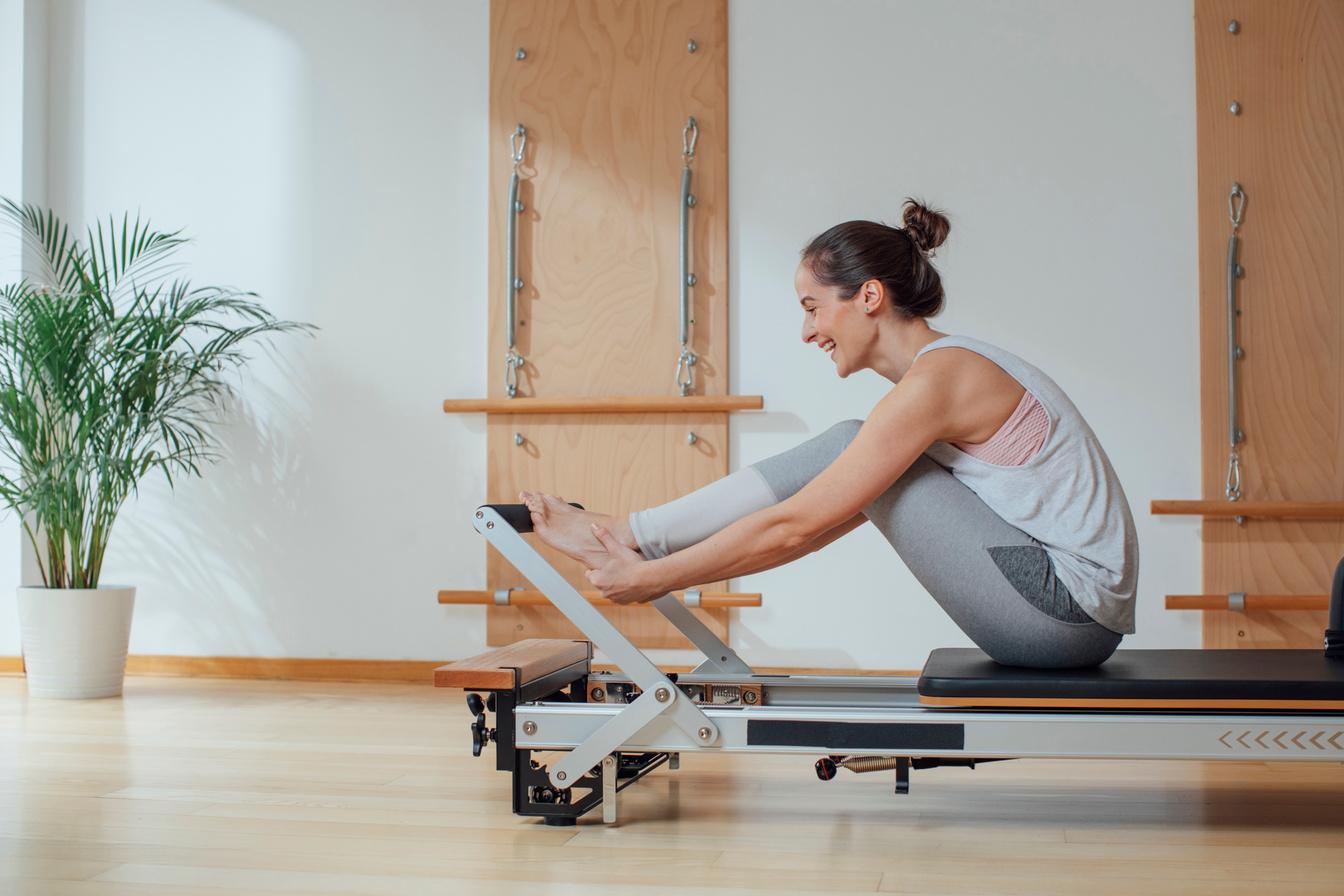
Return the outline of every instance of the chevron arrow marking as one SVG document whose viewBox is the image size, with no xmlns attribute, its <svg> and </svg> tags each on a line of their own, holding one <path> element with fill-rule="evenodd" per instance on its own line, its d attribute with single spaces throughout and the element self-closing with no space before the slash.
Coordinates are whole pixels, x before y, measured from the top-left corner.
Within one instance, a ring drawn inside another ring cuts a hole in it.
<svg viewBox="0 0 1344 896">
<path fill-rule="evenodd" d="M 1267 745 L 1264 743 L 1264 739 L 1269 733 L 1268 731 L 1264 731 L 1259 737 L 1255 739 L 1255 742 L 1263 748 L 1267 749 Z"/>
<path fill-rule="evenodd" d="M 1305 736 L 1307 732 L 1303 731 L 1293 738 L 1292 737 L 1292 741 L 1295 745 L 1301 749 L 1305 749 L 1305 746 L 1301 743 L 1301 739 Z"/>
<path fill-rule="evenodd" d="M 1274 743 L 1283 749 L 1287 749 L 1286 745 L 1282 743 L 1282 740 L 1287 734 L 1286 730 L 1273 739 Z"/>
<path fill-rule="evenodd" d="M 1320 739 L 1325 736 L 1325 732 L 1323 731 L 1318 733 L 1310 739 L 1310 742 L 1319 749 L 1324 750 L 1327 749 L 1319 743 Z"/>
<path fill-rule="evenodd" d="M 1250 733 L 1249 731 L 1242 734 L 1237 740 L 1242 746 L 1249 749 L 1250 745 L 1246 743 L 1245 739 Z"/>
<path fill-rule="evenodd" d="M 1329 738 L 1328 742 L 1338 749 L 1344 749 L 1344 747 L 1337 743 L 1340 737 L 1344 737 L 1344 731 L 1336 733 L 1333 737 Z"/>
<path fill-rule="evenodd" d="M 1234 732 L 1230 731 L 1219 738 L 1219 741 L 1229 748 L 1231 749 L 1232 745 L 1227 742 L 1226 738 L 1230 736 Z"/>
</svg>

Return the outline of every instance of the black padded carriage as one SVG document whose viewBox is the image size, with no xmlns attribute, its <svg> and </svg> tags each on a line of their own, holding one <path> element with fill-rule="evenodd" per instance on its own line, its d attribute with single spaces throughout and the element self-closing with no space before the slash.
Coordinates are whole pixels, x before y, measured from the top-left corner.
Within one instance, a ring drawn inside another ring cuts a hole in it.
<svg viewBox="0 0 1344 896">
<path fill-rule="evenodd" d="M 1032 669 L 999 665 L 978 649 L 944 648 L 932 651 L 917 684 L 921 704 L 966 706 L 1102 708 L 1317 709 L 1328 711 L 1344 710 L 1344 660 L 1327 658 L 1319 650 L 1120 650 L 1099 667 L 1076 669 Z"/>
</svg>

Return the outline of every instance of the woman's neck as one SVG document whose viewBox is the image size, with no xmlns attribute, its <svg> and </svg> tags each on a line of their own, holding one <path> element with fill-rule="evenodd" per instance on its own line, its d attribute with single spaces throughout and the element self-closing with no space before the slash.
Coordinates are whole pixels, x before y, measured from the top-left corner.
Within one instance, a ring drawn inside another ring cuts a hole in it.
<svg viewBox="0 0 1344 896">
<path fill-rule="evenodd" d="M 908 320 L 893 316 L 891 324 L 884 328 L 879 341 L 878 351 L 872 366 L 873 370 L 894 383 L 898 383 L 906 375 L 919 352 L 926 346 L 946 335 L 931 328 L 925 319 Z"/>
</svg>

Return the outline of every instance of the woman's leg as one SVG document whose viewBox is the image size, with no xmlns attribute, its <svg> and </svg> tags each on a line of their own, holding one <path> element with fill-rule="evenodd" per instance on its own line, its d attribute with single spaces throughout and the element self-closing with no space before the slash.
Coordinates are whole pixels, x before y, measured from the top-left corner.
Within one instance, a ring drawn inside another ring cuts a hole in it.
<svg viewBox="0 0 1344 896">
<path fill-rule="evenodd" d="M 745 468 L 667 504 L 630 514 L 629 524 L 640 551 L 646 559 L 656 559 L 698 543 L 742 518 L 790 497 L 833 462 L 855 436 L 863 423 L 859 419 L 837 424 L 821 434 L 781 454 Z"/>
<path fill-rule="evenodd" d="M 1091 666 L 1103 662 L 1117 647 L 1122 637 L 1087 617 L 1053 574 L 1045 550 L 1029 536 L 1002 520 L 971 490 L 927 457 L 920 457 L 903 476 L 864 511 L 920 582 L 970 639 L 996 661 L 1006 665 L 1051 668 Z"/>
<path fill-rule="evenodd" d="M 1096 665 L 1111 655 L 1122 637 L 1088 618 L 1054 575 L 1046 552 L 1032 538 L 1004 521 L 949 472 L 923 456 L 864 512 L 898 553 L 919 581 L 964 632 L 993 659 L 1010 666 L 1063 667 Z M 815 438 L 677 500 L 630 516 L 631 529 L 646 557 L 659 557 L 692 545 L 750 513 L 792 496 L 840 455 L 863 423 L 854 419 L 838 424 Z"/>
<path fill-rule="evenodd" d="M 631 514 L 615 516 L 583 510 L 577 510 L 555 497 L 524 492 L 520 497 L 532 512 L 534 528 L 543 542 L 591 568 L 605 558 L 606 550 L 591 532 L 590 526 L 596 522 L 608 530 L 619 542 L 639 551 L 646 559 L 656 559 L 698 543 L 740 519 L 790 497 L 837 458 L 862 426 L 862 420 L 852 420 L 837 424 L 816 437 L 780 455 L 752 465 L 671 502 Z"/>
</svg>

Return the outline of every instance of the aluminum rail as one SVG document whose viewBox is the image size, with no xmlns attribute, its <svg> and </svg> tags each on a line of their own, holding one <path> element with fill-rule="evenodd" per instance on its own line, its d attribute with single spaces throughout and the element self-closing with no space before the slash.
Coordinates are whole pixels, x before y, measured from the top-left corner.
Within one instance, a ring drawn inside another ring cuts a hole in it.
<svg viewBox="0 0 1344 896">
<path fill-rule="evenodd" d="M 808 707 L 706 707 L 704 711 L 720 730 L 717 751 L 792 754 L 898 755 L 924 757 L 1233 760 L 1344 762 L 1344 715 L 1269 713 L 1250 713 L 1006 711 L 917 708 L 848 708 L 829 705 Z M 518 706 L 513 713 L 517 748 L 532 750 L 569 750 L 587 741 L 593 733 L 628 709 L 627 705 L 536 703 Z M 703 748 L 693 737 L 664 717 L 621 743 L 621 752 L 688 752 Z"/>
</svg>

